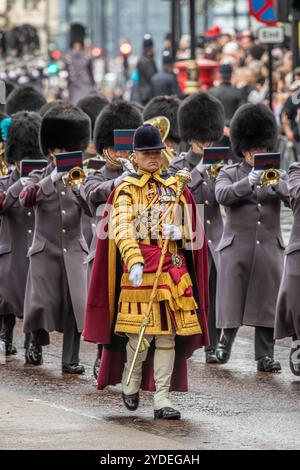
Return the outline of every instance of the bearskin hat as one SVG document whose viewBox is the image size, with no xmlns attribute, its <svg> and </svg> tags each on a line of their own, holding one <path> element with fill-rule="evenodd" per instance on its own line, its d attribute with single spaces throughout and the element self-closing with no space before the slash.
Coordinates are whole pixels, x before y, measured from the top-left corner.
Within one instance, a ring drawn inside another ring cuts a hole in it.
<svg viewBox="0 0 300 470">
<path fill-rule="evenodd" d="M 178 119 L 179 123 L 179 131 L 182 140 L 188 143 L 189 141 L 194 140 L 201 142 L 217 142 L 223 137 L 225 124 L 225 114 L 223 105 L 219 100 L 206 93 L 200 93 L 198 94 L 194 94 L 184 100 L 179 109 Z"/>
<path fill-rule="evenodd" d="M 143 116 L 144 109 L 145 109 L 143 105 L 140 103 L 136 101 L 132 101 L 130 102 Z"/>
<path fill-rule="evenodd" d="M 31 86 L 23 86 L 15 89 L 9 96 L 7 100 L 6 107 L 6 113 L 10 115 L 16 114 L 21 111 L 31 111 L 38 112 L 42 106 L 46 103 L 46 100 L 41 93 L 40 93 Z"/>
<path fill-rule="evenodd" d="M 179 135 L 178 124 L 178 112 L 181 102 L 177 97 L 171 96 L 159 96 L 154 98 L 149 102 L 144 111 L 144 120 L 147 121 L 151 119 L 159 116 L 163 116 L 167 118 L 170 122 L 171 127 L 168 138 L 172 141 L 178 144 L 181 140 Z"/>
<path fill-rule="evenodd" d="M 85 26 L 79 23 L 75 23 L 71 25 L 70 32 L 70 44 L 71 48 L 73 47 L 74 43 L 81 43 L 83 46 L 86 38 L 86 30 Z"/>
<path fill-rule="evenodd" d="M 234 153 L 240 157 L 244 157 L 243 152 L 251 150 L 266 149 L 269 151 L 273 151 L 276 146 L 278 134 L 278 127 L 273 113 L 268 107 L 262 104 L 245 104 L 238 109 L 231 122 L 230 131 L 231 141 Z"/>
<path fill-rule="evenodd" d="M 91 94 L 80 100 L 77 104 L 77 106 L 89 116 L 91 120 L 92 126 L 92 131 L 94 131 L 96 121 L 101 112 L 105 106 L 109 104 L 109 102 L 106 97 L 96 94 Z"/>
<path fill-rule="evenodd" d="M 54 107 L 55 107 L 58 105 L 70 104 L 67 101 L 63 100 L 53 100 L 55 101 L 48 102 L 40 108 L 39 113 L 42 118 L 44 117 L 44 115 Z"/>
<path fill-rule="evenodd" d="M 40 132 L 40 141 L 41 149 L 46 157 L 49 153 L 49 149 L 63 149 L 68 152 L 77 151 L 85 151 L 89 144 L 91 139 L 91 122 L 89 117 L 80 109 L 69 104 L 59 104 L 49 110 L 43 117 Z"/>
<path fill-rule="evenodd" d="M 102 155 L 104 148 L 114 147 L 114 130 L 123 129 L 136 129 L 143 124 L 143 118 L 135 106 L 128 102 L 119 100 L 107 105 L 103 110 L 96 121 L 94 135 L 95 146 L 98 153 Z"/>
<path fill-rule="evenodd" d="M 26 159 L 41 159 L 42 155 L 39 144 L 39 134 L 41 123 L 41 118 L 38 114 L 33 112 L 23 111 L 12 116 L 12 121 L 9 129 L 5 147 L 5 155 L 7 162 L 11 164 Z"/>
</svg>

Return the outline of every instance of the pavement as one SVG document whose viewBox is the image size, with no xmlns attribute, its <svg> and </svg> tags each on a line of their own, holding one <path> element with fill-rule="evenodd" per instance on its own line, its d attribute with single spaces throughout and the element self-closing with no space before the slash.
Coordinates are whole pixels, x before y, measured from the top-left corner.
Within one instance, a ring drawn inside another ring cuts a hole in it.
<svg viewBox="0 0 300 470">
<path fill-rule="evenodd" d="M 18 322 L 16 338 L 19 354 L 5 363 L 0 364 L 0 450 L 118 450 L 178 450 L 253 449 L 257 450 L 276 449 L 300 449 L 300 381 L 290 373 L 288 364 L 289 342 L 281 342 L 276 349 L 276 357 L 282 362 L 283 372 L 277 375 L 257 373 L 253 357 L 253 333 L 251 329 L 242 329 L 236 341 L 230 363 L 224 366 L 206 366 L 203 351 L 198 351 L 189 362 L 190 391 L 186 394 L 173 394 L 174 404 L 181 410 L 183 418 L 181 422 L 163 422 L 153 420 L 152 397 L 151 393 L 142 393 L 140 409 L 132 415 L 125 409 L 120 398 L 120 387 L 112 387 L 103 392 L 97 391 L 95 381 L 92 375 L 92 367 L 95 357 L 95 345 L 82 343 L 81 357 L 87 373 L 81 377 L 62 376 L 60 371 L 61 335 L 53 333 L 51 347 L 45 348 L 44 365 L 40 367 L 24 366 L 24 356 L 22 348 L 23 336 Z"/>
</svg>

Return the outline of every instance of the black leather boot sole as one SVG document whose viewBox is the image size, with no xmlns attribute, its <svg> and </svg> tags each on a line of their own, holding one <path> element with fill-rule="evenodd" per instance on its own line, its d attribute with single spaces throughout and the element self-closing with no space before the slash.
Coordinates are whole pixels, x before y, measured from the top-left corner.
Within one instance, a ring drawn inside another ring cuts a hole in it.
<svg viewBox="0 0 300 470">
<path fill-rule="evenodd" d="M 154 413 L 154 417 L 155 419 L 172 420 L 179 420 L 181 419 L 181 415 L 180 412 L 172 408 L 168 407 L 157 410 Z"/>
<path fill-rule="evenodd" d="M 85 373 L 85 369 L 83 365 L 77 364 L 70 364 L 68 365 L 63 365 L 62 368 L 62 373 L 64 374 L 77 375 L 81 375 Z"/>
<path fill-rule="evenodd" d="M 257 368 L 258 372 L 273 373 L 278 373 L 282 371 L 281 364 L 277 361 L 270 357 L 266 356 L 258 361 L 257 366 Z"/>
</svg>

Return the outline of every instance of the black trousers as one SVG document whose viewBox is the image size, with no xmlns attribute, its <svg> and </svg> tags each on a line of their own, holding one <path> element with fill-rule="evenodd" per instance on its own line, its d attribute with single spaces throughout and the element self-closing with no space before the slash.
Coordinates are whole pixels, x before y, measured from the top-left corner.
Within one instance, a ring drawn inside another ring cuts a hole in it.
<svg viewBox="0 0 300 470">
<path fill-rule="evenodd" d="M 81 333 L 78 332 L 77 325 L 71 301 L 69 298 L 69 307 L 65 316 L 63 326 L 63 340 L 62 361 L 62 365 L 79 364 L 79 357 L 80 345 Z M 38 346 L 46 346 L 50 344 L 50 338 L 49 334 L 44 330 L 39 330 L 31 334 L 31 341 Z"/>
<path fill-rule="evenodd" d="M 210 274 L 209 282 L 210 302 L 210 308 L 208 320 L 208 327 L 210 338 L 210 343 L 211 343 L 209 347 L 205 348 L 205 351 L 209 351 L 216 348 L 220 338 L 222 330 L 216 328 L 216 300 L 217 278 L 217 271 L 214 262 L 212 262 L 212 266 Z"/>
<path fill-rule="evenodd" d="M 254 345 L 255 349 L 255 360 L 257 361 L 266 356 L 273 358 L 274 356 L 274 348 L 275 344 L 274 335 L 274 328 L 259 327 L 255 327 L 255 341 Z M 230 344 L 230 338 L 236 339 L 234 333 L 238 331 L 238 329 L 223 329 L 223 334 Z"/>
</svg>

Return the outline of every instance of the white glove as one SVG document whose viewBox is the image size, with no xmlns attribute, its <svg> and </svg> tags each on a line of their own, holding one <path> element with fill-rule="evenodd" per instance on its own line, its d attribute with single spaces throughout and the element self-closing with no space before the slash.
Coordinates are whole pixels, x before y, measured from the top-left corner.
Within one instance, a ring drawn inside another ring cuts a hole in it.
<svg viewBox="0 0 300 470">
<path fill-rule="evenodd" d="M 30 184 L 31 183 L 31 179 L 28 177 L 21 177 L 20 180 L 23 187 L 24 187 Z"/>
<path fill-rule="evenodd" d="M 117 161 L 122 164 L 123 169 L 129 172 L 130 173 L 134 173 L 135 171 L 135 170 L 131 162 L 127 159 L 122 158 L 118 158 Z"/>
<path fill-rule="evenodd" d="M 255 184 L 260 182 L 261 175 L 265 172 L 262 170 L 255 170 L 254 167 L 248 176 L 249 182 L 251 186 L 254 186 Z"/>
<path fill-rule="evenodd" d="M 57 168 L 55 168 L 52 172 L 50 176 L 51 176 L 51 179 L 53 183 L 55 183 L 62 179 L 63 176 L 67 174 L 67 172 L 58 172 Z"/>
<path fill-rule="evenodd" d="M 121 182 L 122 184 L 122 180 L 123 181 L 125 177 L 129 176 L 130 173 L 127 171 L 126 170 L 123 174 L 114 181 L 114 187 L 120 186 L 119 185 Z"/>
<path fill-rule="evenodd" d="M 132 282 L 134 287 L 139 287 L 142 285 L 143 279 L 144 266 L 142 264 L 138 263 L 134 265 L 133 266 L 130 271 L 130 275 L 129 278 L 130 282 Z"/>
<path fill-rule="evenodd" d="M 177 226 L 168 224 L 163 224 L 163 229 L 162 231 L 163 239 L 168 239 L 172 241 L 177 241 L 182 240 L 182 235 L 181 231 Z"/>
</svg>

